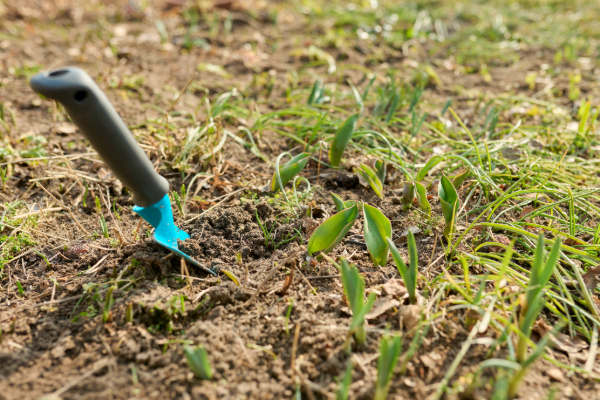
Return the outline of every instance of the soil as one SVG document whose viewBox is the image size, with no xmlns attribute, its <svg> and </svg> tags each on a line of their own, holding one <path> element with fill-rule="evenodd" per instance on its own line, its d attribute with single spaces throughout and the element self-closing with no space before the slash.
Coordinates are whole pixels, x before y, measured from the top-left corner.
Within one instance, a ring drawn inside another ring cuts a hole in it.
<svg viewBox="0 0 600 400">
<path fill-rule="evenodd" d="M 15 112 L 18 129 L 5 138 L 19 147 L 28 136 L 45 137 L 47 154 L 62 162 L 59 148 L 69 155 L 69 167 L 94 181 L 84 205 L 84 190 L 73 176 L 58 177 L 58 163 L 14 163 L 14 173 L 0 196 L 7 205 L 17 200 L 46 209 L 62 207 L 31 180 L 36 180 L 73 212 L 55 210 L 38 219 L 36 230 L 30 232 L 39 253 L 19 249 L 4 269 L 0 292 L 0 400 L 49 398 L 78 399 L 271 399 L 294 398 L 296 392 L 309 399 L 335 398 L 337 382 L 351 359 L 343 349 L 351 314 L 344 300 L 337 269 L 326 262 L 307 259 L 305 246 L 313 225 L 335 210 L 327 192 L 333 190 L 345 199 L 359 199 L 378 206 L 392 222 L 400 244 L 404 230 L 416 227 L 414 211 L 402 212 L 400 179 L 388 184 L 385 200 L 380 200 L 351 174 L 326 171 L 311 200 L 319 218 L 288 218 L 259 189 L 269 182 L 273 169 L 231 140 L 222 149 L 220 183 L 213 181 L 197 192 L 207 203 L 190 201 L 187 215 L 182 217 L 175 206 L 176 223 L 192 236 L 179 246 L 209 269 L 231 272 L 239 281 L 239 287 L 225 275 L 210 276 L 188 264 L 186 273 L 179 259 L 152 241 L 147 223 L 137 232 L 139 218 L 131 211 L 131 198 L 76 131 L 71 131 L 60 109 L 55 123 L 50 102 L 42 101 L 27 86 L 27 78 L 11 72 L 11 68 L 77 66 L 86 69 L 105 91 L 128 125 L 141 127 L 135 131 L 152 161 L 175 188 L 192 179 L 168 168 L 162 152 L 145 121 L 161 116 L 147 104 L 166 108 L 194 74 L 199 61 L 223 66 L 229 75 L 220 78 L 201 71 L 191 91 L 184 94 L 176 107 L 189 112 L 203 106 L 205 93 L 212 97 L 236 86 L 249 93 L 256 89 L 251 78 L 261 71 L 276 77 L 273 102 L 286 102 L 282 83 L 288 70 L 300 68 L 302 61 L 288 54 L 302 38 L 303 23 L 291 12 L 280 10 L 281 23 L 275 27 L 266 18 L 250 19 L 244 10 L 235 11 L 231 36 L 211 40 L 211 50 L 183 50 L 177 40 L 161 44 L 152 21 L 129 2 L 107 2 L 104 6 L 64 0 L 53 5 L 44 1 L 22 0 L 19 5 L 5 4 L 0 27 L 11 34 L 0 45 L 0 99 Z M 414 309 L 407 305 L 403 292 L 383 285 L 400 277 L 392 263 L 375 269 L 362 242 L 360 221 L 330 257 L 346 256 L 362 270 L 367 289 L 378 294 L 377 312 L 369 319 L 367 341 L 353 350 L 352 399 L 372 399 L 376 377 L 379 339 L 385 330 L 407 331 L 402 354 L 406 353 L 414 333 Z M 406 374 L 392 381 L 389 399 L 427 399 L 433 394 L 470 333 L 465 310 L 448 310 L 442 322 L 432 325 L 418 351 L 406 365 Z M 600 383 L 578 374 L 549 373 L 555 366 L 542 359 L 532 367 L 520 389 L 520 399 L 543 399 L 553 390 L 557 398 L 600 399 Z M 440 68 L 441 86 L 427 89 L 440 99 L 456 95 L 449 83 L 477 92 L 502 92 L 507 85 L 522 85 L 529 65 L 546 62 L 532 54 L 517 65 L 490 67 L 492 75 L 502 77 L 490 84 L 474 76 L 458 77 Z M 486 399 L 490 396 L 493 377 L 484 371 L 485 385 L 471 388 L 468 380 L 490 349 L 485 333 L 480 336 L 454 374 L 452 398 Z M 417 233 L 421 272 L 432 278 L 443 272 L 429 263 L 441 255 L 442 220 L 433 230 Z M 195 379 L 182 352 L 184 343 L 203 344 L 215 373 L 211 382 Z M 111 239 L 90 238 L 89 233 L 98 231 L 98 216 L 92 200 L 101 193 L 116 205 L 111 213 L 102 207 L 112 238 L 123 236 L 124 244 L 116 247 Z M 153 2 L 149 12 L 159 13 L 170 31 L 180 32 L 183 21 L 176 2 Z M 272 159 L 291 146 L 285 138 L 265 131 L 261 151 Z M 461 117 L 475 116 L 471 95 L 458 96 L 455 106 Z M 247 42 L 258 42 L 265 55 L 270 42 L 277 41 L 279 46 L 263 58 L 243 52 Z M 102 314 L 107 289 L 116 279 L 122 284 L 112 292 L 114 301 L 105 323 Z M 143 83 L 126 91 L 123 77 L 144 76 Z M 561 362 L 582 365 L 581 360 L 570 360 L 565 352 L 554 350 L 550 354 Z M 364 64 L 366 56 L 352 49 L 346 56 L 354 64 Z M 290 288 L 281 294 L 292 263 L 297 264 Z M 402 68 L 403 57 L 391 55 L 388 62 Z M 255 13 L 267 15 L 266 5 L 258 5 Z M 268 112 L 268 102 L 258 102 L 255 107 Z M 252 180 L 252 188 L 240 185 L 241 179 Z M 15 287 L 17 281 L 24 287 L 22 296 Z M 315 166 L 309 165 L 308 174 L 316 175 Z M 209 25 L 202 23 L 199 29 L 208 33 Z M 3 234 L 17 233 L 5 225 Z M 89 32 L 105 32 L 105 39 Z M 232 129 L 241 121 L 228 121 Z"/>
</svg>

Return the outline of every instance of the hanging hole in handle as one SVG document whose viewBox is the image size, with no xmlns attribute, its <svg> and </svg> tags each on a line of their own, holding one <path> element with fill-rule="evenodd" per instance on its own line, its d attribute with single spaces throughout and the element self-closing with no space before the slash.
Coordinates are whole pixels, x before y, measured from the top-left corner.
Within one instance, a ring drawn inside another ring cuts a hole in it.
<svg viewBox="0 0 600 400">
<path fill-rule="evenodd" d="M 74 94 L 74 99 L 79 102 L 82 102 L 87 96 L 87 92 L 84 90 L 80 90 Z"/>
<path fill-rule="evenodd" d="M 57 77 L 65 74 L 70 71 L 66 70 L 68 69 L 61 69 L 57 70 L 50 72 L 48 76 L 53 77 Z"/>
</svg>

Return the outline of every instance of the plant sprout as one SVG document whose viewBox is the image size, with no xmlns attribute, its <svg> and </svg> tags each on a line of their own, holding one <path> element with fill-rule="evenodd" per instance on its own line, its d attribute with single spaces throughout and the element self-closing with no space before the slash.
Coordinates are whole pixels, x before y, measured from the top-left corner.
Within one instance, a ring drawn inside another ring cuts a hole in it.
<svg viewBox="0 0 600 400">
<path fill-rule="evenodd" d="M 387 239 L 394 261 L 407 289 L 409 296 L 409 301 L 412 305 L 417 303 L 416 293 L 417 275 L 418 257 L 416 243 L 413 232 L 409 230 L 408 235 L 407 243 L 409 254 L 409 266 L 407 267 L 403 259 L 393 241 L 388 237 Z"/>
<path fill-rule="evenodd" d="M 370 311 L 375 301 L 376 295 L 373 293 L 370 294 L 366 302 L 365 301 L 364 281 L 355 265 L 348 265 L 348 260 L 341 258 L 341 272 L 344 291 L 351 310 L 353 314 L 347 337 L 346 346 L 348 352 L 350 348 L 350 338 L 352 334 L 354 335 L 357 345 L 361 345 L 366 339 L 366 333 L 364 323 L 366 314 Z"/>
</svg>

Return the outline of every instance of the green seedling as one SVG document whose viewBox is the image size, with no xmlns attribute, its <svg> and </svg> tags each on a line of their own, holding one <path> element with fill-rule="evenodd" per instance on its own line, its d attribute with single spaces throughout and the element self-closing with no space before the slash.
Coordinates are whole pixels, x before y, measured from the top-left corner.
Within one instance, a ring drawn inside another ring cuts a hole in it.
<svg viewBox="0 0 600 400">
<path fill-rule="evenodd" d="M 552 331 L 545 334 L 537 344 L 536 349 L 525 359 L 520 364 L 520 368 L 516 370 L 516 371 L 510 380 L 508 388 L 508 397 L 512 399 L 516 397 L 517 391 L 519 386 L 526 374 L 529 367 L 540 357 L 544 354 L 550 342 L 551 337 L 563 328 L 563 324 L 555 326 Z"/>
<path fill-rule="evenodd" d="M 272 179 L 271 189 L 272 191 L 281 190 L 283 191 L 283 187 L 306 166 L 307 163 L 310 158 L 310 153 L 302 153 L 292 158 L 290 161 L 279 167 L 278 172 L 280 173 L 275 172 Z"/>
<path fill-rule="evenodd" d="M 126 309 L 125 318 L 127 323 L 132 323 L 133 321 L 133 303 L 129 303 Z"/>
<path fill-rule="evenodd" d="M 317 79 L 314 83 L 310 94 L 309 95 L 307 102 L 308 105 L 319 104 L 323 103 L 324 99 L 324 87 L 323 82 L 321 79 Z"/>
<path fill-rule="evenodd" d="M 397 336 L 389 337 L 383 336 L 380 343 L 377 376 L 374 400 L 383 400 L 387 399 L 391 379 L 401 351 L 402 345 L 401 337 Z"/>
<path fill-rule="evenodd" d="M 190 368 L 194 374 L 198 379 L 208 380 L 212 379 L 213 374 L 208 356 L 206 351 L 203 346 L 199 346 L 195 348 L 195 349 L 188 345 L 184 346 L 184 353 L 186 357 L 188 364 Z"/>
<path fill-rule="evenodd" d="M 383 198 L 383 182 L 381 179 L 381 173 L 375 170 L 371 167 L 361 162 L 360 167 L 356 168 L 356 172 L 362 176 L 369 184 L 378 197 Z"/>
<path fill-rule="evenodd" d="M 0 179 L 2 183 L 2 190 L 5 191 L 6 191 L 6 184 L 8 180 L 10 177 L 8 171 L 8 167 L 4 167 L 0 168 Z"/>
<path fill-rule="evenodd" d="M 83 207 L 87 207 L 86 202 L 87 195 L 89 190 L 89 187 L 86 180 L 84 180 L 84 184 L 85 188 L 82 198 L 82 203 Z"/>
<path fill-rule="evenodd" d="M 411 182 L 405 182 L 403 188 L 403 194 L 402 198 L 403 210 L 405 211 L 409 209 L 413 203 L 415 196 L 415 185 Z"/>
<path fill-rule="evenodd" d="M 409 229 L 407 244 L 409 255 L 409 266 L 407 267 L 402 257 L 390 236 L 387 240 L 395 263 L 399 273 L 403 280 L 409 295 L 409 301 L 412 305 L 417 303 L 416 293 L 417 275 L 418 257 L 416 243 L 413 233 Z"/>
<path fill-rule="evenodd" d="M 374 168 L 379 178 L 382 183 L 382 185 L 385 183 L 387 166 L 384 160 L 376 159 L 374 163 Z"/>
<path fill-rule="evenodd" d="M 115 288 L 115 286 L 111 286 L 107 291 L 105 298 L 102 317 L 102 321 L 103 323 L 107 323 L 111 322 L 112 318 L 112 314 L 111 310 L 112 306 L 114 303 L 114 299 L 112 295 L 113 292 Z"/>
<path fill-rule="evenodd" d="M 400 93 L 396 90 L 395 90 L 385 121 L 386 124 L 389 124 L 390 121 L 394 115 L 399 104 L 400 100 Z"/>
<path fill-rule="evenodd" d="M 359 114 L 354 114 L 347 118 L 342 124 L 339 128 L 334 137 L 329 150 L 329 158 L 331 165 L 338 166 L 341 160 L 341 158 L 356 128 L 358 120 Z"/>
<path fill-rule="evenodd" d="M 517 347 L 517 361 L 523 363 L 527 356 L 527 338 L 529 338 L 534 324 L 545 303 L 543 300 L 545 293 L 545 289 L 556 265 L 560 252 L 561 241 L 557 238 L 545 263 L 544 262 L 544 238 L 543 233 L 538 236 L 537 245 L 535 251 L 528 285 L 525 300 L 525 304 L 522 304 L 519 322 L 519 327 L 523 335 L 519 337 Z"/>
<path fill-rule="evenodd" d="M 387 217 L 378 209 L 369 205 L 363 203 L 363 214 L 365 219 L 364 224 L 364 238 L 373 263 L 377 266 L 385 266 L 387 263 L 389 255 L 389 246 L 386 238 L 392 238 L 392 228 L 391 223 Z"/>
<path fill-rule="evenodd" d="M 421 181 L 426 177 L 428 172 L 432 169 L 438 164 L 444 160 L 444 157 L 440 156 L 432 156 L 427 162 L 418 172 L 416 177 L 416 181 L 420 182 Z"/>
<path fill-rule="evenodd" d="M 176 191 L 172 191 L 172 196 L 176 204 L 177 208 L 179 212 L 182 217 L 185 217 L 185 213 L 181 199 L 179 195 Z M 181 197 L 184 198 L 186 197 Z"/>
<path fill-rule="evenodd" d="M 421 115 L 418 114 L 416 110 L 412 109 L 412 116 L 411 135 L 408 143 L 410 143 L 420 130 L 423 123 L 428 115 L 426 112 Z"/>
<path fill-rule="evenodd" d="M 426 213 L 429 216 L 431 216 L 431 206 L 428 200 L 427 195 L 427 191 L 424 185 L 418 182 L 414 182 L 414 186 L 416 190 L 416 196 L 418 200 L 419 208 L 422 212 Z"/>
<path fill-rule="evenodd" d="M 330 191 L 330 195 L 338 212 L 342 211 L 347 208 L 349 208 L 355 205 L 357 201 L 345 201 L 338 195 Z"/>
<path fill-rule="evenodd" d="M 455 230 L 455 221 L 459 203 L 458 195 L 454 186 L 450 180 L 443 174 L 439 182 L 438 191 L 442 211 L 446 224 L 444 234 L 448 240 Z"/>
<path fill-rule="evenodd" d="M 32 249 L 32 251 L 38 255 L 45 261 L 46 265 L 46 266 L 50 266 L 50 263 L 47 257 L 42 253 L 35 249 Z"/>
<path fill-rule="evenodd" d="M 23 297 L 24 293 L 24 291 L 21 283 L 19 282 L 21 281 L 16 281 L 17 290 L 19 295 L 19 297 Z"/>
<path fill-rule="evenodd" d="M 227 276 L 236 286 L 240 286 L 240 284 L 239 280 L 235 275 L 233 272 L 228 271 L 224 269 L 221 269 L 221 272 Z"/>
<path fill-rule="evenodd" d="M 99 221 L 101 229 L 102 234 L 104 238 L 109 238 L 109 233 L 105 218 L 101 215 L 99 218 Z"/>
<path fill-rule="evenodd" d="M 95 196 L 95 204 L 96 210 L 99 215 L 101 214 L 101 204 L 100 200 L 98 196 Z"/>
<path fill-rule="evenodd" d="M 257 210 L 255 210 L 255 215 L 260 228 L 263 234 L 263 236 L 265 240 L 265 246 L 266 248 L 269 244 L 270 241 L 274 246 L 275 244 L 271 236 L 271 233 L 275 226 L 275 224 L 274 223 L 271 229 L 272 230 L 267 230 L 267 226 L 263 225 L 259 218 Z"/>
<path fill-rule="evenodd" d="M 371 309 L 377 296 L 372 292 L 365 303 L 365 298 L 364 281 L 355 265 L 349 265 L 345 258 L 341 258 L 341 272 L 344 291 L 347 300 L 352 311 L 352 320 L 350 325 L 346 342 L 346 351 L 350 352 L 350 339 L 353 334 L 358 346 L 362 345 L 366 339 L 366 333 L 364 324 L 366 315 Z"/>
<path fill-rule="evenodd" d="M 345 202 L 340 196 L 330 192 L 337 209 L 341 211 L 326 220 L 314 231 L 309 240 L 308 245 L 308 251 L 310 255 L 320 251 L 325 254 L 331 251 L 345 236 L 352 227 L 359 215 L 359 210 L 362 209 L 365 220 L 363 225 L 364 229 L 364 238 L 371 257 L 375 265 L 382 266 L 386 264 L 389 256 L 389 249 L 386 238 L 391 237 L 392 233 L 391 223 L 387 217 L 376 208 L 363 203 L 359 206 L 358 202 L 350 201 Z"/>
<path fill-rule="evenodd" d="M 458 190 L 462 184 L 469 175 L 470 173 L 470 169 L 466 169 L 466 170 L 453 178 L 452 183 L 456 190 Z"/>
<path fill-rule="evenodd" d="M 338 387 L 336 393 L 336 400 L 348 400 L 349 396 L 350 385 L 352 380 L 352 374 L 354 363 L 352 359 L 350 360 L 344 374 L 343 379 L 339 380 Z"/>
<path fill-rule="evenodd" d="M 112 204 L 112 206 L 113 212 L 115 216 L 119 221 L 122 220 L 118 213 L 117 208 L 117 198 L 115 198 Z M 121 210 L 120 206 L 119 208 L 119 212 Z"/>
<path fill-rule="evenodd" d="M 293 307 L 293 299 L 289 299 L 289 303 L 286 312 L 284 328 L 287 336 L 289 336 L 289 324 Z"/>
<path fill-rule="evenodd" d="M 359 211 L 358 204 L 354 204 L 353 206 L 342 211 L 330 217 L 321 224 L 312 234 L 308 242 L 308 248 L 307 248 L 309 255 L 319 252 L 328 253 L 341 241 L 352 227 L 359 215 Z"/>
</svg>

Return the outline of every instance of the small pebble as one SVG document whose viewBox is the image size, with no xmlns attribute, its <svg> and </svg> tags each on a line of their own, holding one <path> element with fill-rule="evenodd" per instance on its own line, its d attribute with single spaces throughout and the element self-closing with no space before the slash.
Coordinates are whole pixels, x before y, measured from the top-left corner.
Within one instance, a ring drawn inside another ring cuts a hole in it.
<svg viewBox="0 0 600 400">
<path fill-rule="evenodd" d="M 561 370 L 557 368 L 552 368 L 548 370 L 547 369 L 546 373 L 549 378 L 554 381 L 561 382 L 565 381 L 564 380 L 564 376 Z"/>
</svg>

